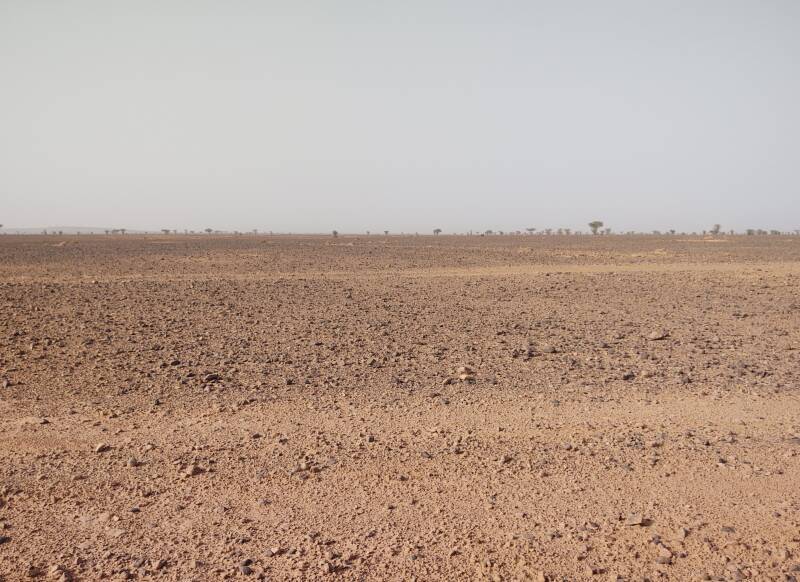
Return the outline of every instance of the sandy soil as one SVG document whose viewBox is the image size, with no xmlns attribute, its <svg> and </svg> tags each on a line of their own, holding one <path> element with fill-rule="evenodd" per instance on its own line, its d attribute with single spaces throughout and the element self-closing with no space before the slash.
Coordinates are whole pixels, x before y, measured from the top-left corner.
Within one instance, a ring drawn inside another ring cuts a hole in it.
<svg viewBox="0 0 800 582">
<path fill-rule="evenodd" d="M 1 236 L 0 241 L 0 579 L 311 580 L 796 580 L 800 571 L 800 237 L 724 237 L 717 241 L 671 237 L 54 237 Z"/>
</svg>

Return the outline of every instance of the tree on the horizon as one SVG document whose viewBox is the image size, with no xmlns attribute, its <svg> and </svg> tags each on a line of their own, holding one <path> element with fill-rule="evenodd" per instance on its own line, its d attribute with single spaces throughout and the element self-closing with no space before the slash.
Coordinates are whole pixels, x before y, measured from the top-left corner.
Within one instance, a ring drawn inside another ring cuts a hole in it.
<svg viewBox="0 0 800 582">
<path fill-rule="evenodd" d="M 433 234 L 436 236 L 438 236 L 442 231 L 442 229 L 438 228 L 437 228 L 433 230 Z"/>
<path fill-rule="evenodd" d="M 161 229 L 161 232 L 165 235 L 169 235 L 171 231 L 171 229 Z"/>
<path fill-rule="evenodd" d="M 333 230 L 332 232 L 332 236 L 335 238 L 337 238 L 339 233 L 338 232 L 337 230 Z"/>
<path fill-rule="evenodd" d="M 528 234 L 532 235 L 537 229 L 532 227 L 529 227 L 525 229 L 528 233 Z"/>
<path fill-rule="evenodd" d="M 719 224 L 714 224 L 710 232 L 714 235 L 718 235 L 721 229 L 721 225 Z"/>
<path fill-rule="evenodd" d="M 387 236 L 388 236 L 389 232 L 388 230 L 384 230 L 384 235 Z"/>
<path fill-rule="evenodd" d="M 210 235 L 213 231 L 213 229 L 211 228 L 205 228 L 204 231 L 208 234 Z"/>
<path fill-rule="evenodd" d="M 589 223 L 588 224 L 591 230 L 593 235 L 597 235 L 600 228 L 601 229 L 604 225 L 603 221 L 596 220 Z"/>
</svg>

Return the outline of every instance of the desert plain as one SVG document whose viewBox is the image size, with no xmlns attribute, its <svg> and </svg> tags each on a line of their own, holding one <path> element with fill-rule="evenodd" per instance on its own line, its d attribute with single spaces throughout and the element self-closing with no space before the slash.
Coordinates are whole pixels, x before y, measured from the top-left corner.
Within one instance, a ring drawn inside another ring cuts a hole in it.
<svg viewBox="0 0 800 582">
<path fill-rule="evenodd" d="M 637 580 L 795 580 L 800 577 L 800 236 L 178 236 L 5 236 L 0 236 L 0 580 Z"/>
</svg>

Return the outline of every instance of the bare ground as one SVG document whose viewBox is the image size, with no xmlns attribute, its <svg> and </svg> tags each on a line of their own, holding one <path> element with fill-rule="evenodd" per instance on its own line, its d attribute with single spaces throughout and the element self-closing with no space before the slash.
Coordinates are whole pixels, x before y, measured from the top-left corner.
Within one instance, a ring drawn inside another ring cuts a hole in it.
<svg viewBox="0 0 800 582">
<path fill-rule="evenodd" d="M 0 238 L 0 579 L 155 580 L 270 579 L 417 580 L 794 580 L 800 569 L 800 237 L 726 237 L 716 240 L 669 237 L 48 237 Z"/>
</svg>

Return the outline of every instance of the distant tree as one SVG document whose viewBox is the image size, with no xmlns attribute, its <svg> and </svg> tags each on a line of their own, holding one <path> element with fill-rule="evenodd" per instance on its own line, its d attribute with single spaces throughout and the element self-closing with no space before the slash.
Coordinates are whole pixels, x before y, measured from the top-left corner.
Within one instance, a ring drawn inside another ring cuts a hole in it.
<svg viewBox="0 0 800 582">
<path fill-rule="evenodd" d="M 567 235 L 571 235 L 571 229 L 569 228 L 565 228 L 564 231 L 565 234 Z"/>
<path fill-rule="evenodd" d="M 171 231 L 170 229 L 161 229 L 161 232 L 165 235 L 169 235 Z"/>
<path fill-rule="evenodd" d="M 610 228 L 605 228 L 604 233 L 606 235 L 610 235 L 612 231 L 612 229 Z"/>
<path fill-rule="evenodd" d="M 213 229 L 211 228 L 205 228 L 204 231 L 205 232 L 210 235 L 213 231 Z"/>
<path fill-rule="evenodd" d="M 795 229 L 794 231 L 795 235 L 800 235 L 800 229 Z M 2 226 L 1 224 L 0 227 Z"/>
<path fill-rule="evenodd" d="M 433 231 L 433 233 L 436 237 L 437 236 L 442 232 L 442 229 L 438 228 L 435 228 Z"/>
<path fill-rule="evenodd" d="M 757 229 L 757 234 L 760 235 L 766 235 L 767 233 L 767 231 L 763 229 Z"/>
<path fill-rule="evenodd" d="M 385 236 L 388 236 L 389 232 L 388 230 L 385 230 L 383 231 Z"/>
<path fill-rule="evenodd" d="M 596 220 L 589 223 L 588 224 L 591 230 L 593 235 L 597 235 L 600 228 L 601 229 L 604 225 L 603 221 Z"/>
<path fill-rule="evenodd" d="M 770 234 L 773 235 L 779 235 L 782 233 L 778 230 L 776 230 L 772 229 L 771 231 L 770 229 Z"/>
<path fill-rule="evenodd" d="M 719 234 L 721 229 L 721 225 L 719 224 L 714 224 L 710 232 L 711 232 L 711 234 L 716 236 L 717 235 Z"/>
<path fill-rule="evenodd" d="M 367 237 L 368 236 L 370 235 L 370 231 L 368 229 L 366 232 Z"/>
<path fill-rule="evenodd" d="M 670 229 L 669 232 L 671 235 L 675 235 L 676 231 L 675 229 Z"/>
<path fill-rule="evenodd" d="M 532 235 L 537 229 L 532 227 L 529 227 L 525 229 L 528 233 L 528 234 Z"/>
<path fill-rule="evenodd" d="M 755 235 L 755 230 L 751 228 L 747 228 L 749 229 L 746 229 L 746 235 L 751 236 Z"/>
<path fill-rule="evenodd" d="M 338 232 L 337 230 L 333 230 L 332 233 L 333 238 L 337 238 L 339 233 Z"/>
<path fill-rule="evenodd" d="M 491 235 L 493 234 L 493 230 L 489 229 L 484 232 L 485 235 Z"/>
<path fill-rule="evenodd" d="M 126 234 L 126 229 L 124 228 L 120 228 L 122 229 L 119 229 L 121 234 L 124 235 Z"/>
<path fill-rule="evenodd" d="M 107 229 L 104 231 L 105 235 L 109 235 L 110 231 Z"/>
<path fill-rule="evenodd" d="M 564 234 L 563 233 L 563 228 L 558 228 L 557 230 L 557 234 L 560 235 Z"/>
<path fill-rule="evenodd" d="M 653 230 L 652 233 L 652 234 L 657 236 L 660 235 L 661 235 L 661 231 L 657 230 Z"/>
</svg>

